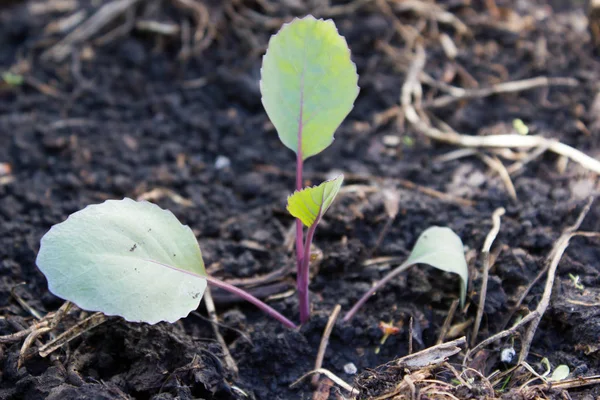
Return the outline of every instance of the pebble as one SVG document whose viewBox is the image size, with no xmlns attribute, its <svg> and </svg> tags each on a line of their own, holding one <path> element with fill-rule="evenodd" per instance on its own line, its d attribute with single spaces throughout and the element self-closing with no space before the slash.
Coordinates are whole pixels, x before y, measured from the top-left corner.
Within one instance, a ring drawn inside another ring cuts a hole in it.
<svg viewBox="0 0 600 400">
<path fill-rule="evenodd" d="M 508 364 L 511 364 L 516 354 L 515 350 L 511 347 L 512 348 L 506 348 L 502 350 L 501 355 L 501 361 Z"/>
<path fill-rule="evenodd" d="M 353 375 L 357 373 L 357 367 L 353 364 L 355 363 L 348 363 L 343 366 L 343 368 L 344 372 L 349 375 Z"/>
<path fill-rule="evenodd" d="M 215 168 L 219 170 L 220 169 L 222 169 L 230 167 L 231 163 L 230 159 L 224 156 L 219 155 L 216 159 L 215 164 Z"/>
<path fill-rule="evenodd" d="M 384 144 L 385 145 L 389 147 L 395 147 L 399 145 L 401 140 L 399 136 L 395 135 L 385 135 L 382 140 Z"/>
</svg>

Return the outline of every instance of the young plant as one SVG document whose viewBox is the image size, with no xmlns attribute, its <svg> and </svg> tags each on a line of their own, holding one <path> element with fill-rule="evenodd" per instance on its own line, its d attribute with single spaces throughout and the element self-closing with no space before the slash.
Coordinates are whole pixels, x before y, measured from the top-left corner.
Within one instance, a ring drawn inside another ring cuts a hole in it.
<svg viewBox="0 0 600 400">
<path fill-rule="evenodd" d="M 468 277 L 468 269 L 464 253 L 463 244 L 459 236 L 450 229 L 451 228 L 434 226 L 427 229 L 419 236 L 408 259 L 402 264 L 390 272 L 361 297 L 348 313 L 344 317 L 343 321 L 348 322 L 358 310 L 375 292 L 392 279 L 410 267 L 416 264 L 427 264 L 442 271 L 451 272 L 459 275 L 461 279 L 460 284 L 460 294 L 461 306 L 463 306 L 466 296 Z"/>
<path fill-rule="evenodd" d="M 198 243 L 191 229 L 181 224 L 172 213 L 148 202 L 139 202 L 126 198 L 122 200 L 110 200 L 98 205 L 91 205 L 73 214 L 65 221 L 52 227 L 41 240 L 41 245 L 36 264 L 48 280 L 49 290 L 57 296 L 70 301 L 85 310 L 102 312 L 107 315 L 118 315 L 129 321 L 155 323 L 162 321 L 173 322 L 187 315 L 198 307 L 208 283 L 226 290 L 250 302 L 288 327 L 295 328 L 295 324 L 264 303 L 238 288 L 207 275 Z"/>
<path fill-rule="evenodd" d="M 310 258 L 310 249 L 316 227 L 338 192 L 343 180 L 343 175 L 315 187 L 303 188 L 303 164 L 306 159 L 321 152 L 333 142 L 335 131 L 351 110 L 359 91 L 356 67 L 350 58 L 350 51 L 344 38 L 340 36 L 333 21 L 307 16 L 284 25 L 278 33 L 271 38 L 262 64 L 260 85 L 263 105 L 283 144 L 296 153 L 296 192 L 288 198 L 288 210 L 296 219 L 296 245 L 297 287 L 299 298 L 301 323 L 309 320 L 310 308 L 308 286 L 308 277 Z M 303 224 L 308 228 L 305 239 Z"/>
</svg>

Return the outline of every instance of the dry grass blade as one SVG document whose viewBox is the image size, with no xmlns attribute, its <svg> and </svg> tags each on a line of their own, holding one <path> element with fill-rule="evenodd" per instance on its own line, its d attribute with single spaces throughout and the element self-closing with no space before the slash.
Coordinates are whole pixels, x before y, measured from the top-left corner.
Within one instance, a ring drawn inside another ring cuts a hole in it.
<svg viewBox="0 0 600 400">
<path fill-rule="evenodd" d="M 239 373 L 239 369 L 229 350 L 228 346 L 224 339 L 219 330 L 219 324 L 213 299 L 211 293 L 210 289 L 211 288 L 207 287 L 204 294 L 203 298 L 214 333 L 217 340 L 220 345 L 223 352 L 225 363 L 230 370 L 236 375 Z"/>
<path fill-rule="evenodd" d="M 336 305 L 329 318 L 322 336 L 318 351 L 314 369 L 317 370 L 321 368 L 331 333 L 341 310 L 341 305 Z M 319 379 L 319 374 L 315 374 L 311 379 L 312 386 L 317 386 Z"/>
<path fill-rule="evenodd" d="M 425 64 L 426 54 L 422 45 L 418 44 L 412 63 L 408 71 L 402 90 L 400 101 L 406 118 L 418 131 L 435 140 L 469 148 L 538 148 L 543 147 L 557 154 L 568 158 L 580 164 L 584 167 L 600 175 L 600 160 L 595 159 L 572 147 L 557 141 L 540 136 L 527 136 L 516 134 L 505 134 L 485 136 L 473 136 L 461 134 L 450 130 L 445 124 L 446 132 L 434 127 L 421 118 L 415 107 L 419 105 L 419 101 L 414 104 L 412 97 L 420 98 L 421 86 L 419 79 L 422 75 Z"/>
<path fill-rule="evenodd" d="M 23 365 L 28 350 L 35 340 L 40 336 L 52 330 L 52 327 L 45 327 L 33 331 L 28 335 L 23 344 L 20 351 L 18 360 L 17 365 L 17 369 L 20 369 Z"/>
<path fill-rule="evenodd" d="M 532 340 L 538 325 L 549 304 L 558 264 L 572 237 L 580 233 L 576 231 L 589 211 L 594 200 L 593 196 L 588 201 L 579 215 L 575 224 L 565 229 L 559 238 L 555 243 L 547 259 L 549 265 L 547 278 L 543 296 L 535 310 L 529 313 L 510 328 L 502 331 L 492 336 L 481 342 L 467 352 L 463 361 L 463 365 L 466 365 L 471 356 L 486 346 L 503 338 L 514 334 L 518 330 L 531 322 L 523 338 L 522 342 L 521 351 L 519 355 L 519 362 L 524 361 L 528 355 Z"/>
<path fill-rule="evenodd" d="M 313 374 L 322 374 L 326 376 L 336 384 L 341 387 L 352 395 L 356 395 L 357 391 L 350 385 L 329 370 L 322 368 L 316 370 L 310 371 L 303 375 L 293 383 L 289 385 L 290 389 L 296 386 L 309 376 Z"/>
<path fill-rule="evenodd" d="M 487 293 L 488 276 L 491 265 L 490 258 L 490 253 L 491 247 L 500 229 L 500 217 L 505 214 L 505 208 L 498 208 L 493 212 L 492 219 L 493 225 L 485 240 L 482 250 L 483 259 L 483 263 L 482 286 L 480 292 L 479 302 L 471 339 L 471 346 L 475 345 L 481 322 L 485 306 L 485 301 Z"/>
<path fill-rule="evenodd" d="M 561 235 L 555 243 L 548 259 L 549 266 L 545 288 L 542 298 L 536 309 L 536 315 L 526 331 L 522 341 L 521 351 L 519 355 L 519 362 L 524 362 L 529 353 L 529 349 L 535 333 L 542 317 L 546 311 L 550 301 L 555 278 L 558 265 L 565 251 L 569 244 L 570 239 L 578 234 L 578 230 L 584 219 L 590 210 L 595 198 L 591 197 L 580 213 L 575 223 L 564 230 Z"/>
<path fill-rule="evenodd" d="M 512 181 L 509 173 L 504 165 L 496 156 L 492 157 L 485 154 L 479 154 L 479 156 L 484 162 L 484 163 L 497 172 L 501 179 L 512 200 L 517 201 L 517 195 L 516 190 Z"/>
<path fill-rule="evenodd" d="M 53 340 L 39 348 L 39 353 L 41 357 L 45 357 L 81 335 L 105 322 L 108 318 L 103 314 L 98 312 L 91 315 L 58 336 Z"/>
<path fill-rule="evenodd" d="M 438 345 L 443 343 L 447 334 L 449 330 L 456 311 L 458 307 L 460 300 L 456 298 L 452 303 L 450 307 L 442 328 L 440 329 L 440 333 L 438 339 L 436 343 Z"/>
<path fill-rule="evenodd" d="M 41 56 L 43 60 L 51 60 L 57 62 L 63 61 L 72 51 L 74 46 L 86 41 L 105 27 L 111 22 L 124 13 L 129 9 L 137 4 L 141 0 L 115 0 L 105 4 L 93 15 L 58 43 L 46 51 Z"/>
<path fill-rule="evenodd" d="M 522 80 L 505 82 L 494 85 L 488 88 L 468 89 L 462 89 L 462 92 L 456 92 L 452 94 L 439 97 L 422 105 L 426 108 L 436 108 L 445 107 L 455 102 L 468 99 L 489 97 L 496 94 L 511 93 L 528 90 L 541 87 L 558 86 L 575 87 L 579 84 L 577 80 L 573 78 L 563 77 L 550 78 L 543 76 Z"/>
<path fill-rule="evenodd" d="M 461 338 L 448 342 L 437 345 L 431 347 L 410 355 L 408 355 L 397 360 L 395 362 L 399 367 L 414 370 L 439 364 L 446 362 L 448 358 L 460 352 L 461 350 L 460 346 L 464 346 L 466 343 L 466 337 L 461 337 Z"/>
<path fill-rule="evenodd" d="M 445 10 L 440 6 L 434 3 L 425 2 L 418 0 L 393 0 L 391 1 L 394 11 L 401 12 L 409 11 L 426 18 L 435 20 L 441 23 L 448 24 L 454 27 L 458 34 L 463 35 L 471 34 L 469 28 L 458 18 L 453 14 Z"/>
</svg>

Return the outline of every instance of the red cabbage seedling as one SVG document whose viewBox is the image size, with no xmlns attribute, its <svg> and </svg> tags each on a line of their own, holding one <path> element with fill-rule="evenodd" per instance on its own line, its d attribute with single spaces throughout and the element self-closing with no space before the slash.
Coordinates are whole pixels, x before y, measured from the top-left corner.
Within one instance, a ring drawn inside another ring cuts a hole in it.
<svg viewBox="0 0 600 400">
<path fill-rule="evenodd" d="M 468 268 L 464 253 L 463 244 L 459 236 L 449 228 L 433 226 L 425 230 L 418 238 L 408 259 L 402 264 L 390 272 L 381 280 L 374 285 L 370 290 L 366 292 L 345 316 L 343 320 L 345 322 L 349 321 L 363 304 L 378 290 L 384 285 L 399 274 L 415 264 L 427 264 L 440 270 L 457 274 L 460 276 L 460 295 L 461 305 L 464 305 L 466 296 L 468 277 Z"/>
<path fill-rule="evenodd" d="M 70 301 L 85 310 L 102 312 L 107 315 L 118 315 L 129 321 L 155 323 L 162 321 L 173 322 L 187 315 L 198 307 L 208 283 L 226 290 L 250 302 L 288 327 L 295 328 L 295 324 L 264 303 L 238 288 L 207 275 L 199 246 L 195 236 L 190 228 L 181 224 L 171 212 L 146 201 L 139 202 L 126 198 L 122 200 L 109 200 L 101 204 L 89 206 L 73 214 L 65 221 L 52 227 L 41 240 L 41 246 L 36 262 L 48 281 L 49 290 L 57 296 Z"/>
<path fill-rule="evenodd" d="M 261 67 L 261 84 L 262 102 L 284 145 L 296 153 L 296 192 L 288 200 L 288 210 L 296 218 L 296 244 L 297 286 L 299 297 L 301 323 L 309 320 L 310 308 L 308 289 L 308 275 L 311 244 L 317 224 L 335 197 L 342 183 L 343 175 L 315 187 L 303 189 L 303 164 L 306 159 L 321 152 L 332 143 L 335 131 L 351 110 L 359 91 L 356 67 L 350 58 L 350 51 L 345 39 L 339 34 L 333 20 L 318 20 L 311 16 L 284 24 L 278 33 L 271 38 Z M 308 229 L 305 239 L 303 225 L 307 225 Z"/>
</svg>

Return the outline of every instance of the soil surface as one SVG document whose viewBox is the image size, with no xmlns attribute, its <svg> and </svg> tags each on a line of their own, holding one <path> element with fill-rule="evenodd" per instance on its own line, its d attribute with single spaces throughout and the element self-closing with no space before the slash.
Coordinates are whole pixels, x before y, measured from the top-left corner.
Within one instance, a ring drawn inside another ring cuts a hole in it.
<svg viewBox="0 0 600 400">
<path fill-rule="evenodd" d="M 479 155 L 445 161 L 438 159 L 458 148 L 435 142 L 413 129 L 395 109 L 411 58 L 410 38 L 423 44 L 427 57 L 424 70 L 434 81 L 465 88 L 486 87 L 503 82 L 542 76 L 574 78 L 576 85 L 548 87 L 458 101 L 442 108 L 426 108 L 430 120 L 442 120 L 459 132 L 475 135 L 514 133 L 513 120 L 522 119 L 530 133 L 558 140 L 600 159 L 600 58 L 589 31 L 583 2 L 497 1 L 497 8 L 459 0 L 440 1 L 433 16 L 397 6 L 403 2 L 371 1 L 335 2 L 331 8 L 299 2 L 241 1 L 208 2 L 166 1 L 135 2 L 83 40 L 76 40 L 60 60 L 55 47 L 73 30 L 76 17 L 85 20 L 97 12 L 102 2 L 15 1 L 0 5 L 0 72 L 11 71 L 0 83 L 0 335 L 9 335 L 34 325 L 36 316 L 56 311 L 64 301 L 51 295 L 35 263 L 40 238 L 50 227 L 86 205 L 123 197 L 146 198 L 172 211 L 196 233 L 209 271 L 215 276 L 243 284 L 250 278 L 281 270 L 280 277 L 250 289 L 292 320 L 298 320 L 293 254 L 284 243 L 293 221 L 285 211 L 285 199 L 294 187 L 295 157 L 279 140 L 262 107 L 259 86 L 261 58 L 269 37 L 290 17 L 311 14 L 333 18 L 350 47 L 360 75 L 360 96 L 329 149 L 305 163 L 306 184 L 315 184 L 337 172 L 346 173 L 346 187 L 317 231 L 315 243 L 324 254 L 310 286 L 314 317 L 298 331 L 287 329 L 249 305 L 213 289 L 225 339 L 240 373 L 228 370 L 204 309 L 174 324 L 133 324 L 113 317 L 42 359 L 36 349 L 88 315 L 83 311 L 70 312 L 53 331 L 34 338 L 21 366 L 17 368 L 24 337 L 0 340 L 0 399 L 310 399 L 313 392 L 309 379 L 290 389 L 292 383 L 313 368 L 322 332 L 336 303 L 346 310 L 392 267 L 388 264 L 364 264 L 366 260 L 385 256 L 406 257 L 421 232 L 432 225 L 449 226 L 464 240 L 471 276 L 466 307 L 455 314 L 449 339 L 466 334 L 469 344 L 481 286 L 481 247 L 492 225 L 490 216 L 498 206 L 506 209 L 494 248 L 485 311 L 477 343 L 515 322 L 512 307 L 543 267 L 557 237 L 575 220 L 588 198 L 600 192 L 597 175 L 549 152 L 539 156 L 511 176 L 518 199 L 512 199 L 506 185 Z M 399 276 L 367 302 L 350 323 L 336 322 L 322 366 L 361 390 L 360 399 L 374 396 L 390 383 L 355 381 L 361 372 L 408 354 L 410 320 L 415 351 L 434 345 L 458 291 L 458 277 L 420 265 Z M 566 363 L 575 377 L 600 374 L 600 240 L 576 236 L 561 259 L 549 308 L 540 323 L 527 362 L 540 373 L 544 371 L 543 357 L 554 367 Z M 521 340 L 516 335 L 489 345 L 476 368 L 484 375 L 511 367 L 499 360 L 500 351 L 514 345 L 518 355 Z M 376 248 L 387 219 L 382 188 L 397 190 L 400 211 Z M 523 316 L 541 300 L 545 279 L 533 286 L 515 316 Z M 600 232 L 600 203 L 594 203 L 580 230 Z M 392 320 L 401 330 L 376 351 L 382 336 L 378 323 Z M 146 30 L 142 21 L 157 21 L 178 31 L 173 35 Z M 597 398 L 600 387 L 572 388 L 572 398 Z M 424 84 L 423 103 L 445 94 L 438 86 Z M 444 49 L 442 36 L 453 40 L 458 55 L 452 59 Z M 443 9 L 464 23 L 468 31 L 448 19 L 436 20 Z M 347 363 L 356 365 L 357 376 L 343 371 Z M 501 153 L 498 158 L 509 167 L 511 154 Z M 508 381 L 505 392 L 524 383 Z M 459 368 L 464 354 L 450 361 Z M 459 399 L 478 396 L 457 391 Z M 331 398 L 344 391 L 332 387 Z"/>
</svg>

